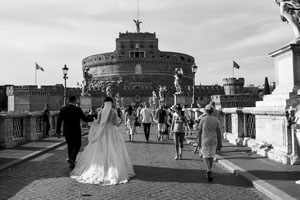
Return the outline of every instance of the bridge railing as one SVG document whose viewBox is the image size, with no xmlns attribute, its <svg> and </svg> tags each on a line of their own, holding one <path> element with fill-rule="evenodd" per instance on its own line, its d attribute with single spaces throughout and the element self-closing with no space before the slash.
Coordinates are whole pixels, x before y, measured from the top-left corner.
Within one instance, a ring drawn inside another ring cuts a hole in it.
<svg viewBox="0 0 300 200">
<path fill-rule="evenodd" d="M 251 108 L 225 108 L 218 110 L 220 111 L 219 118 L 221 125 L 221 131 L 229 141 L 233 143 L 238 144 L 238 143 L 243 144 L 244 140 L 247 139 L 255 139 L 256 137 L 256 129 L 255 114 L 251 114 Z"/>
<path fill-rule="evenodd" d="M 9 148 L 26 142 L 38 140 L 45 137 L 45 125 L 42 119 L 42 112 L 10 112 L 6 113 L 0 113 L 0 147 L 5 148 Z M 56 123 L 58 115 L 58 111 L 50 111 L 50 131 L 54 131 L 56 127 Z"/>
</svg>

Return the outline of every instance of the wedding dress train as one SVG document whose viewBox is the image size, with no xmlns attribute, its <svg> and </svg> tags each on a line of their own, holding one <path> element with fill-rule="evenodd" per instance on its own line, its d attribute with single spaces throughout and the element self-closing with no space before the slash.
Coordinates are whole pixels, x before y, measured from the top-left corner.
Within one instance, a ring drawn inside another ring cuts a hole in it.
<svg viewBox="0 0 300 200">
<path fill-rule="evenodd" d="M 113 185 L 121 183 L 126 183 L 130 177 L 134 176 L 134 172 L 132 164 L 126 148 L 124 140 L 117 126 L 118 122 L 118 119 L 116 111 L 106 104 L 97 118 L 101 118 L 101 122 L 95 120 L 92 124 L 89 133 L 89 142 L 88 144 L 82 153 L 76 166 L 71 173 L 71 178 L 75 179 L 80 182 L 94 184 Z"/>
</svg>

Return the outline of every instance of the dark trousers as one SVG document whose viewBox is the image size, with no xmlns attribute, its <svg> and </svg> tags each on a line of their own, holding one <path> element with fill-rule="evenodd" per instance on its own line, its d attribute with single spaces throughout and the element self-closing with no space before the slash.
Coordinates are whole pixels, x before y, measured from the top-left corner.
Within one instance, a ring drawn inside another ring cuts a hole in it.
<svg viewBox="0 0 300 200">
<path fill-rule="evenodd" d="M 177 133 L 177 131 L 174 135 L 174 141 L 176 149 L 180 148 L 178 147 L 183 148 L 183 143 L 185 135 L 185 133 Z"/>
<path fill-rule="evenodd" d="M 150 132 L 151 123 L 143 123 L 143 127 L 146 140 L 149 140 Z"/>
<path fill-rule="evenodd" d="M 50 123 L 46 121 L 44 123 L 44 134 L 48 136 L 49 136 L 50 127 Z"/>
<path fill-rule="evenodd" d="M 79 153 L 81 145 L 81 140 L 80 136 L 79 138 L 73 138 L 69 136 L 65 136 L 66 142 L 68 146 L 68 155 L 69 159 L 72 159 L 75 163 L 77 155 Z"/>
</svg>

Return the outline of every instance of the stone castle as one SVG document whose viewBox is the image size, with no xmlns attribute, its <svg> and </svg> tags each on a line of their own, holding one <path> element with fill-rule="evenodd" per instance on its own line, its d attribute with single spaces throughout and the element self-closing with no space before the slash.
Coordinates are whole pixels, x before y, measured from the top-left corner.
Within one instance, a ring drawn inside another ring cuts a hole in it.
<svg viewBox="0 0 300 200">
<path fill-rule="evenodd" d="M 191 68 L 195 61 L 193 57 L 189 55 L 177 52 L 161 51 L 158 47 L 158 39 L 155 33 L 141 32 L 138 26 L 137 31 L 133 32 L 119 33 L 119 36 L 116 40 L 116 49 L 112 52 L 104 53 L 88 56 L 82 60 L 82 68 L 85 79 L 87 90 L 84 92 L 92 96 L 92 101 L 98 98 L 101 103 L 102 93 L 99 97 L 99 91 L 104 91 L 107 85 L 114 85 L 114 94 L 118 93 L 124 100 L 124 105 L 137 105 L 143 102 L 148 102 L 154 91 L 157 93 L 159 86 L 163 86 L 167 89 L 166 98 L 166 104 L 169 106 L 174 104 L 174 99 L 173 95 L 176 91 L 174 85 L 174 73 L 175 69 L 182 69 L 183 73 L 182 82 L 182 89 L 186 104 L 190 104 L 192 100 L 193 73 Z M 218 85 L 195 86 L 195 94 L 199 104 L 205 104 L 210 101 L 210 95 L 219 94 L 224 94 L 223 87 Z"/>
</svg>

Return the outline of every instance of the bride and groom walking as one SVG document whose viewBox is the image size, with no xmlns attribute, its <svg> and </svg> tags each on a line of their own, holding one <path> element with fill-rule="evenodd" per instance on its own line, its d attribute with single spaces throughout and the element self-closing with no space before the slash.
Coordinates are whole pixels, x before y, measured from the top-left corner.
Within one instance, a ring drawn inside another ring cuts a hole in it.
<svg viewBox="0 0 300 200">
<path fill-rule="evenodd" d="M 70 174 L 72 178 L 80 182 L 94 184 L 113 185 L 121 183 L 126 183 L 130 177 L 134 176 L 134 170 L 123 139 L 118 127 L 121 123 L 119 118 L 118 118 L 116 110 L 112 108 L 113 100 L 111 97 L 107 97 L 104 101 L 104 107 L 98 112 L 97 119 L 95 119 L 85 116 L 80 107 L 76 107 L 76 97 L 72 96 L 69 99 L 70 104 L 60 109 L 57 125 L 57 135 L 60 136 L 60 129 L 63 121 L 63 131 L 68 147 L 68 162 L 72 170 Z M 92 122 L 91 125 L 88 136 L 88 144 L 76 163 L 76 158 L 81 146 L 81 134 L 80 119 L 86 122 Z"/>
</svg>

